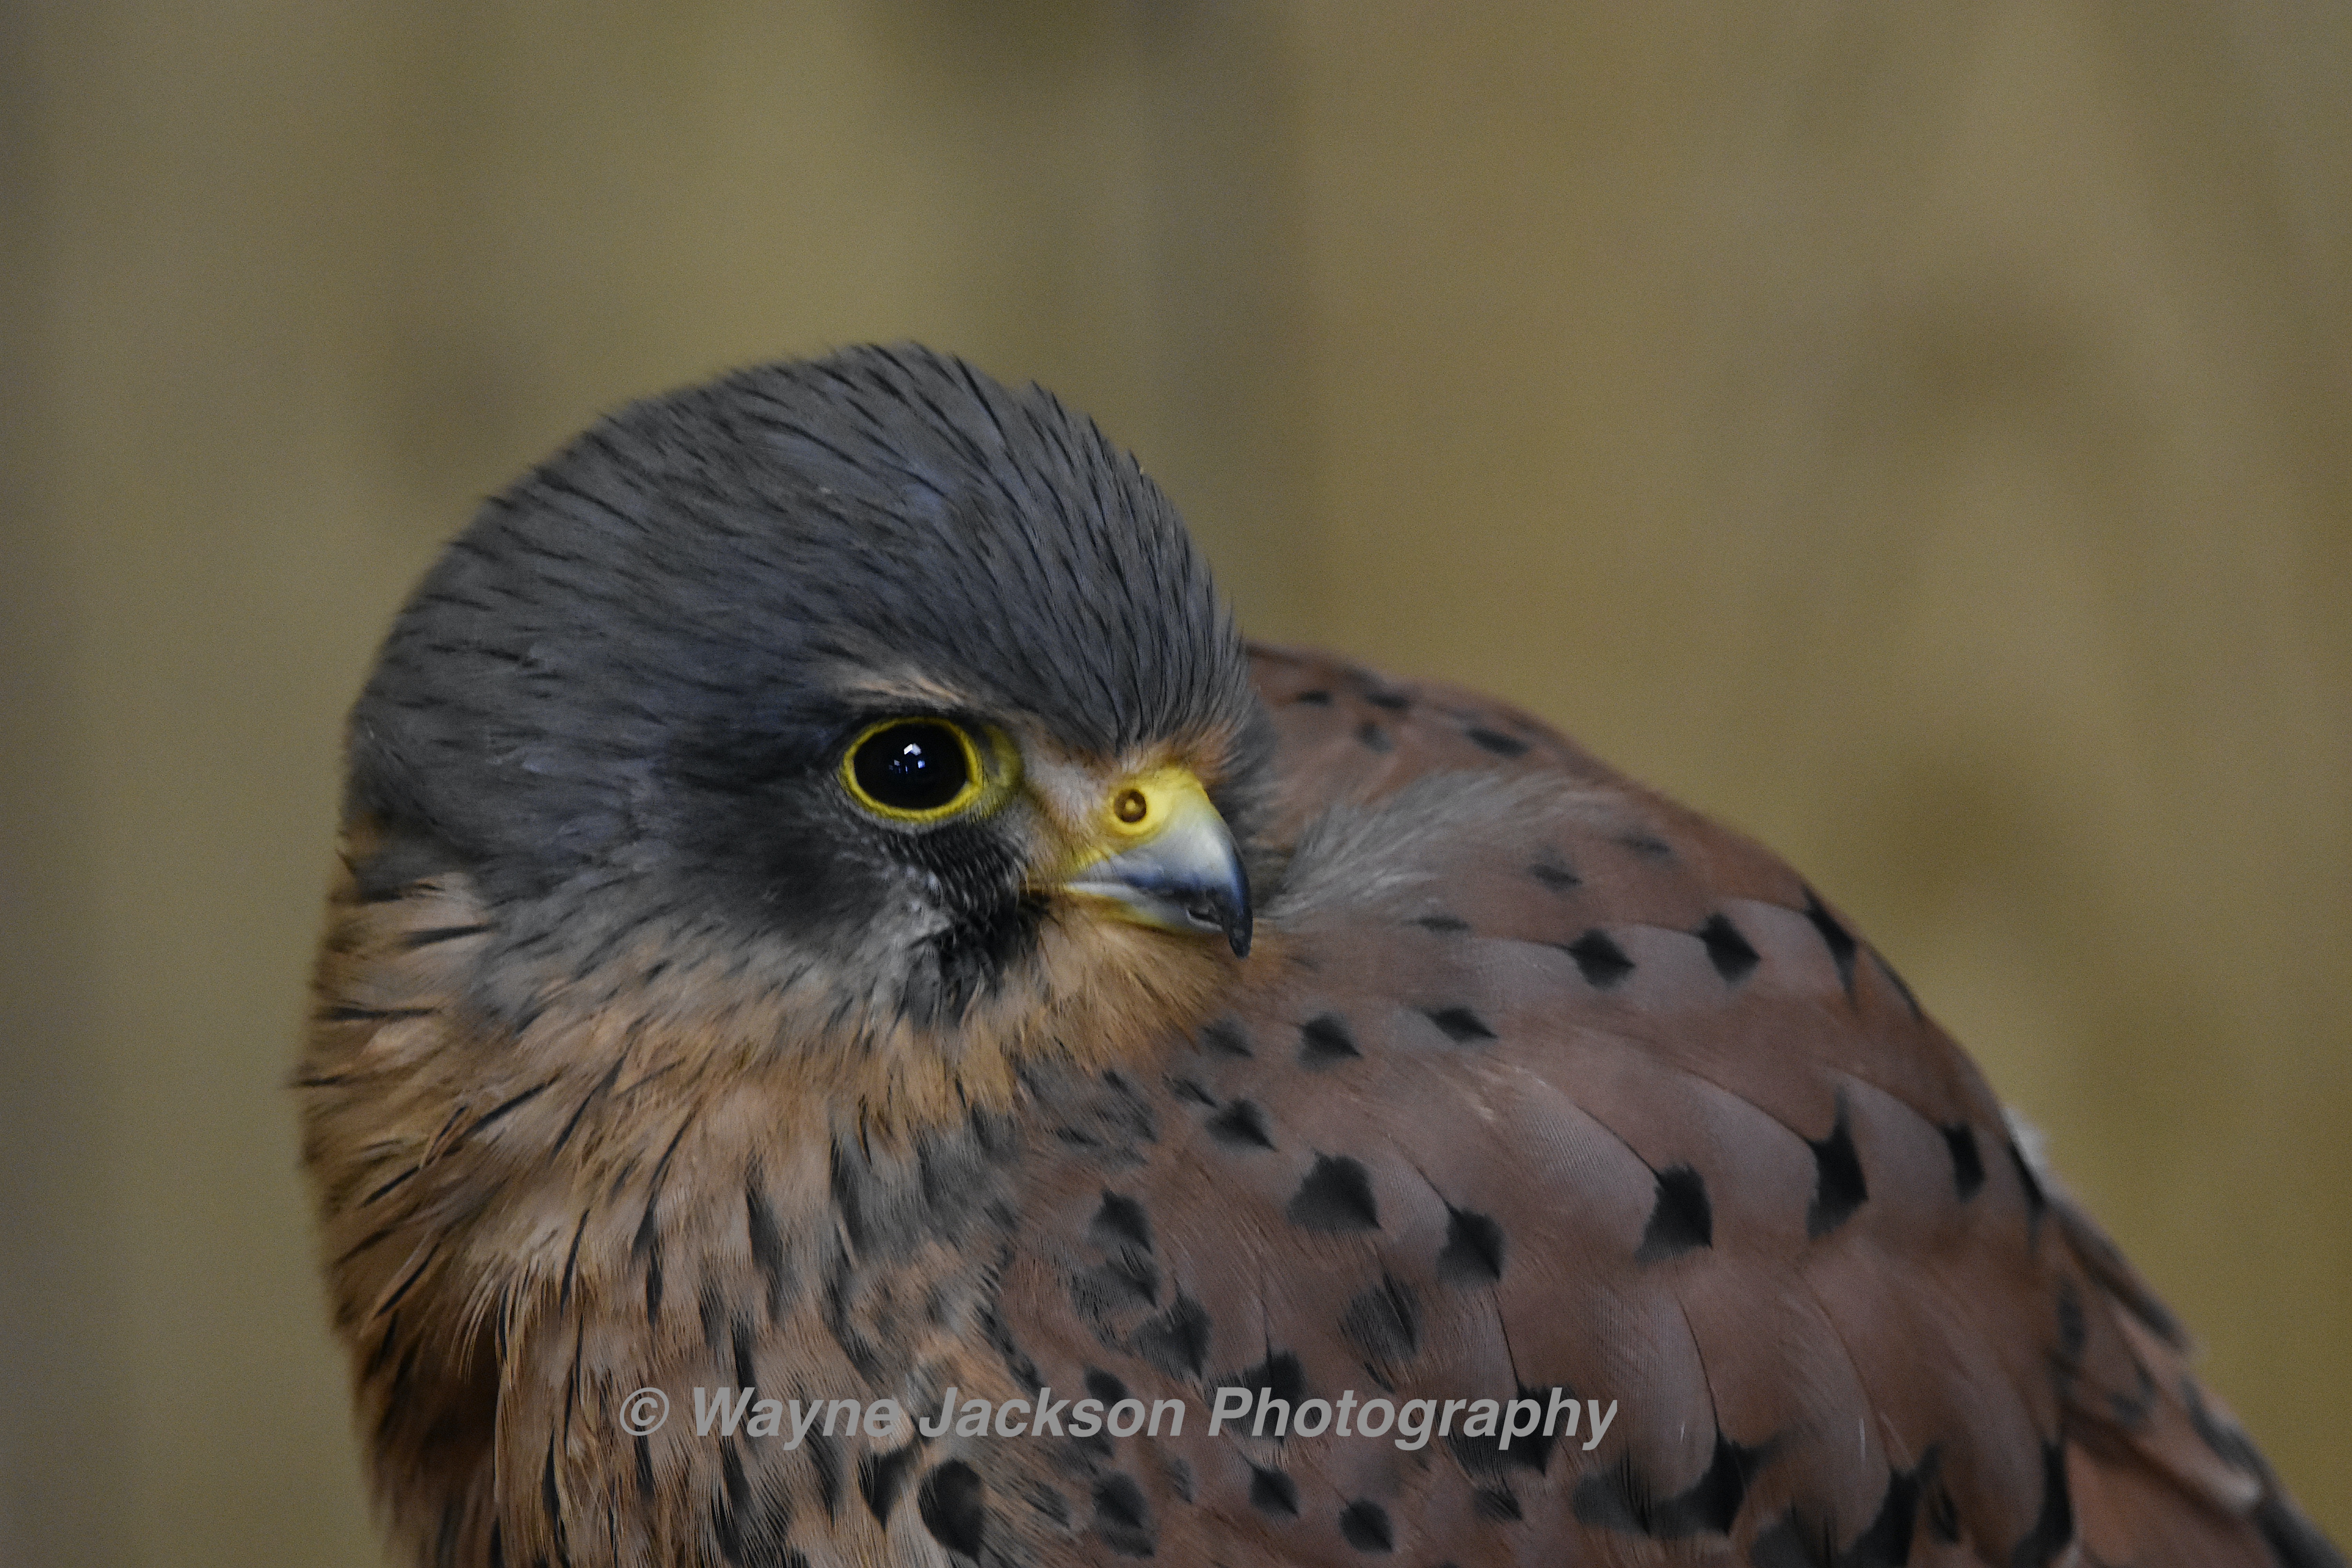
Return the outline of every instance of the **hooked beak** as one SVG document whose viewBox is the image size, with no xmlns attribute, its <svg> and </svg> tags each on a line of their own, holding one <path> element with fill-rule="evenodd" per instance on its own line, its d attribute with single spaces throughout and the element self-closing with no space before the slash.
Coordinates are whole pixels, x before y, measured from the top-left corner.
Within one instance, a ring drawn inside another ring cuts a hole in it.
<svg viewBox="0 0 2352 1568">
<path fill-rule="evenodd" d="M 1196 934 L 1222 932 L 1236 956 L 1246 956 L 1252 944 L 1253 913 L 1247 878 L 1230 831 L 1189 769 L 1160 768 L 1129 781 L 1111 791 L 1102 826 L 1085 858 L 1057 884 L 1063 892 L 1104 901 L 1115 917 L 1156 929 Z"/>
</svg>

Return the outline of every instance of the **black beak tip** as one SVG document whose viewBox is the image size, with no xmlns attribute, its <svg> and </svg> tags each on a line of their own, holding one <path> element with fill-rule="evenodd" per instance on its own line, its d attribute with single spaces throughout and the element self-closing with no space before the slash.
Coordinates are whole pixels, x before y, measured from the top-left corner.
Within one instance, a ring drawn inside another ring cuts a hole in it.
<svg viewBox="0 0 2352 1568">
<path fill-rule="evenodd" d="M 1232 860 L 1232 886 L 1225 897 L 1217 900 L 1219 921 L 1236 958 L 1246 958 L 1251 949 L 1254 928 L 1254 901 L 1246 870 L 1235 854 Z"/>
<path fill-rule="evenodd" d="M 1233 956 L 1242 960 L 1249 956 L 1249 934 L 1254 924 L 1249 909 L 1249 875 L 1237 864 L 1233 868 L 1233 889 L 1222 889 L 1209 902 L 1213 920 L 1233 945 Z"/>
<path fill-rule="evenodd" d="M 1219 931 L 1225 936 L 1235 957 L 1246 957 L 1252 946 L 1254 925 L 1253 908 L 1245 882 L 1236 876 L 1236 887 L 1211 889 L 1186 905 L 1185 915 L 1200 928 Z"/>
</svg>

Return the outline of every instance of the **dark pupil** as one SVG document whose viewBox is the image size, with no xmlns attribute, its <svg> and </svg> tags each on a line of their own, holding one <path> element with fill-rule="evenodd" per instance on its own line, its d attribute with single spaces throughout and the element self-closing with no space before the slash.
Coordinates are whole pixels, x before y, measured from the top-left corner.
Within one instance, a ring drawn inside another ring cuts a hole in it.
<svg viewBox="0 0 2352 1568">
<path fill-rule="evenodd" d="M 970 781 L 966 753 L 952 731 L 936 722 L 915 721 L 891 725 L 874 733 L 859 746 L 852 763 L 859 786 L 874 800 L 894 809 L 915 812 L 935 810 L 953 801 Z"/>
</svg>

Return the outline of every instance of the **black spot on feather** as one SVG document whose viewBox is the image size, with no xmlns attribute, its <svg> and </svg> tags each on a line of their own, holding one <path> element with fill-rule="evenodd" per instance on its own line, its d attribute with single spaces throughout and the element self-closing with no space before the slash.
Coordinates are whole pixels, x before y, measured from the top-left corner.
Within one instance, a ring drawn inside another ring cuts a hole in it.
<svg viewBox="0 0 2352 1568">
<path fill-rule="evenodd" d="M 2047 1207 L 2046 1195 L 2029 1159 L 2012 1140 L 2008 1146 L 2010 1156 L 2020 1182 L 2028 1214 L 2030 1237 L 2036 1236 Z"/>
<path fill-rule="evenodd" d="M 632 1256 L 642 1261 L 646 1272 L 645 1293 L 647 1324 L 657 1326 L 664 1293 L 663 1262 L 654 1202 L 648 1202 L 632 1245 Z"/>
<path fill-rule="evenodd" d="M 1220 1144 L 1234 1148 L 1271 1149 L 1275 1147 L 1263 1110 L 1252 1100 L 1238 1098 L 1203 1123 L 1211 1134 Z"/>
<path fill-rule="evenodd" d="M 553 1467 L 553 1441 L 551 1437 L 544 1458 L 541 1483 L 541 1507 L 551 1529 L 559 1560 L 569 1563 L 565 1526 L 561 1499 Z"/>
<path fill-rule="evenodd" d="M 1265 1361 L 1244 1370 L 1226 1380 L 1223 1385 L 1239 1387 L 1248 1391 L 1255 1399 L 1264 1396 L 1295 1405 L 1306 1398 L 1306 1384 L 1303 1365 L 1294 1352 L 1270 1352 Z"/>
<path fill-rule="evenodd" d="M 1701 1174 L 1688 1165 L 1678 1165 L 1656 1172 L 1654 1205 L 1636 1256 L 1643 1262 L 1659 1261 L 1712 1245 L 1711 1204 Z"/>
<path fill-rule="evenodd" d="M 1719 912 L 1712 915 L 1695 933 L 1705 945 L 1708 959 L 1719 975 L 1728 984 L 1738 984 L 1759 964 L 1760 956 L 1727 916 Z"/>
<path fill-rule="evenodd" d="M 1455 1045 L 1496 1038 L 1494 1030 L 1471 1008 L 1465 1006 L 1450 1006 L 1428 1011 L 1425 1016 Z"/>
<path fill-rule="evenodd" d="M 1072 1277 L 1071 1296 L 1074 1305 L 1089 1319 L 1101 1319 L 1107 1314 L 1156 1304 L 1161 1278 L 1150 1256 L 1135 1247 L 1120 1247 L 1100 1265 Z"/>
<path fill-rule="evenodd" d="M 372 1008 L 357 1005 L 340 1005 L 326 1009 L 320 1016 L 324 1022 L 393 1022 L 434 1016 L 435 1009 L 416 1007 Z"/>
<path fill-rule="evenodd" d="M 1165 1079 L 1168 1089 L 1179 1098 L 1213 1110 L 1218 1106 L 1218 1100 L 1205 1086 L 1194 1079 L 1179 1075 L 1171 1075 Z"/>
<path fill-rule="evenodd" d="M 1350 1157 L 1319 1155 L 1286 1206 L 1286 1215 L 1293 1224 L 1315 1232 L 1344 1232 L 1379 1228 L 1379 1218 L 1368 1173 L 1361 1163 Z"/>
<path fill-rule="evenodd" d="M 2137 1431 L 2144 1428 L 2153 1411 L 2157 1389 L 2153 1379 L 2145 1366 L 2135 1364 L 2136 1386 L 2130 1391 L 2111 1391 L 2106 1394 L 2109 1408 L 2116 1422 L 2126 1430 Z"/>
<path fill-rule="evenodd" d="M 1614 941 L 1603 931 L 1596 929 L 1588 931 L 1563 949 L 1574 961 L 1586 982 L 1597 988 L 1605 989 L 1614 985 L 1633 972 L 1634 965 Z"/>
<path fill-rule="evenodd" d="M 1341 1319 L 1341 1331 L 1348 1342 L 1364 1356 L 1376 1373 L 1384 1374 L 1417 1353 L 1419 1346 L 1419 1305 L 1411 1287 L 1384 1273 L 1380 1283 L 1357 1293 L 1350 1300 Z"/>
<path fill-rule="evenodd" d="M 1833 959 L 1843 988 L 1851 998 L 1853 989 L 1853 971 L 1857 942 L 1849 931 L 1829 912 L 1811 889 L 1806 889 L 1803 913 L 1821 936 Z"/>
<path fill-rule="evenodd" d="M 1353 1548 L 1365 1552 L 1387 1553 L 1393 1551 L 1393 1533 L 1388 1514 L 1381 1505 L 1369 1500 L 1359 1500 L 1349 1504 L 1340 1513 L 1339 1522 L 1342 1536 Z"/>
<path fill-rule="evenodd" d="M 782 1498 L 754 1493 L 736 1446 L 731 1440 L 721 1444 L 722 1490 L 712 1501 L 712 1526 L 724 1557 L 746 1567 L 787 1561 L 791 1510 Z"/>
<path fill-rule="evenodd" d="M 929 1472 L 919 1491 L 917 1509 L 927 1530 L 939 1543 L 951 1552 L 977 1560 L 982 1548 L 987 1521 L 984 1486 L 976 1471 L 963 1460 L 950 1460 Z"/>
<path fill-rule="evenodd" d="M 1449 1206 L 1447 1237 L 1436 1261 L 1440 1279 L 1457 1286 L 1469 1287 L 1491 1284 L 1500 1279 L 1505 1259 L 1504 1232 L 1498 1222 L 1485 1215 Z"/>
<path fill-rule="evenodd" d="M 1841 1094 L 1837 1103 L 1837 1115 L 1831 1133 L 1821 1141 L 1806 1140 L 1816 1161 L 1816 1187 L 1807 1217 L 1808 1236 L 1818 1238 L 1838 1228 L 1867 1198 L 1867 1188 L 1856 1147 L 1852 1138 L 1846 1104 Z"/>
<path fill-rule="evenodd" d="M 751 1255 L 766 1286 L 765 1298 L 771 1322 L 782 1315 L 787 1300 L 784 1245 L 774 1212 L 768 1199 L 762 1176 L 756 1167 L 747 1172 L 745 1187 L 748 1233 Z"/>
<path fill-rule="evenodd" d="M 1130 1352 L 1172 1376 L 1197 1377 L 1202 1370 L 1210 1341 L 1212 1322 L 1201 1302 L 1181 1291 L 1169 1308 L 1137 1327 L 1128 1342 Z"/>
<path fill-rule="evenodd" d="M 1148 1252 L 1152 1249 L 1151 1227 L 1143 1207 L 1136 1199 L 1104 1189 L 1101 1204 L 1089 1224 L 1088 1238 L 1096 1247 L 1110 1250 L 1124 1246 L 1133 1246 Z"/>
<path fill-rule="evenodd" d="M 1933 1484 L 1939 1461 L 1939 1450 L 1931 1446 L 1911 1471 L 1890 1469 L 1888 1483 L 1877 1514 L 1838 1561 L 1838 1568 L 1904 1568 L 1909 1562 L 1923 1489 Z"/>
<path fill-rule="evenodd" d="M 805 1447 L 817 1482 L 819 1501 L 829 1521 L 838 1520 L 841 1499 L 842 1464 L 842 1440 L 817 1430 L 805 1438 Z"/>
<path fill-rule="evenodd" d="M 399 944 L 404 950 L 413 951 L 451 941 L 486 933 L 496 928 L 488 923 L 469 923 L 421 929 L 407 933 L 399 939 Z"/>
<path fill-rule="evenodd" d="M 1286 1519 L 1297 1517 L 1298 1510 L 1298 1496 L 1297 1485 L 1286 1474 L 1277 1469 L 1253 1465 L 1250 1495 L 1252 1505 L 1261 1511 L 1274 1517 Z"/>
<path fill-rule="evenodd" d="M 1237 1021 L 1228 1018 L 1212 1023 L 1202 1027 L 1199 1036 L 1200 1043 L 1212 1053 L 1241 1058 L 1249 1058 L 1254 1055 L 1245 1031 Z"/>
<path fill-rule="evenodd" d="M 1946 1141 L 1953 1166 L 1955 1189 L 1958 1199 L 1964 1203 L 1973 1198 L 1982 1186 L 1985 1173 L 1973 1127 L 1965 1122 L 1942 1125 L 1940 1130 Z"/>
<path fill-rule="evenodd" d="M 1155 1541 L 1148 1505 L 1139 1484 L 1127 1474 L 1114 1472 L 1097 1480 L 1093 1492 L 1095 1529 L 1114 1552 L 1124 1557 L 1149 1557 L 1154 1555 Z"/>
<path fill-rule="evenodd" d="M 746 1318 L 730 1315 L 730 1344 L 736 1375 L 736 1388 L 757 1388 L 755 1344 L 751 1324 Z"/>
<path fill-rule="evenodd" d="M 2034 1525 L 2011 1552 L 2011 1568 L 2044 1568 L 2057 1558 L 2074 1539 L 2074 1528 L 2066 1474 L 2064 1446 L 2061 1442 L 2043 1445 L 2043 1495 L 2041 1511 Z"/>
<path fill-rule="evenodd" d="M 1507 1448 L 1503 1446 L 1499 1434 L 1473 1436 L 1458 1429 L 1447 1433 L 1446 1444 L 1467 1475 L 1498 1485 L 1513 1469 L 1542 1474 L 1558 1436 L 1546 1436 L 1539 1427 L 1536 1431 L 1517 1436 Z M 1505 1419 L 1508 1417 L 1507 1404 L 1521 1400 L 1533 1400 L 1540 1409 L 1549 1407 L 1552 1388 L 1529 1388 L 1520 1384 L 1506 1405 Z"/>
<path fill-rule="evenodd" d="M 919 1445 L 912 1443 L 886 1454 L 866 1453 L 860 1458 L 858 1467 L 859 1489 L 875 1519 L 886 1524 L 919 1450 Z"/>
<path fill-rule="evenodd" d="M 1577 1520 L 1589 1525 L 1661 1539 L 1676 1539 L 1703 1534 L 1728 1534 L 1736 1521 L 1752 1477 L 1765 1458 L 1764 1449 L 1734 1443 L 1718 1431 L 1709 1468 L 1687 1489 L 1669 1496 L 1659 1496 L 1639 1476 L 1628 1453 L 1618 1462 L 1582 1479 L 1574 1493 L 1573 1507 Z"/>
<path fill-rule="evenodd" d="M 2061 1365 L 2069 1372 L 2078 1370 L 2088 1336 L 2088 1325 L 2080 1288 L 2072 1275 L 2059 1276 L 2055 1305 L 2058 1334 L 2056 1354 Z"/>
<path fill-rule="evenodd" d="M 1338 1015 L 1327 1013 L 1315 1017 L 1301 1026 L 1299 1061 L 1310 1068 L 1325 1068 L 1345 1059 L 1360 1058 L 1361 1054 L 1343 1020 Z"/>
</svg>

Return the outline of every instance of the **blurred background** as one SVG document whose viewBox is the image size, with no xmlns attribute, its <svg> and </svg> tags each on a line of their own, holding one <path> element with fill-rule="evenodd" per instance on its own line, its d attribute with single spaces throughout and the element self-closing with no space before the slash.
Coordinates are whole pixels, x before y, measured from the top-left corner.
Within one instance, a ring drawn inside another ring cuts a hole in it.
<svg viewBox="0 0 2352 1568">
<path fill-rule="evenodd" d="M 0 1560 L 28 1564 L 374 1563 L 338 1363 L 314 1281 L 287 1074 L 330 860 L 340 721 L 395 604 L 480 498 L 618 402 L 740 363 L 864 339 L 922 339 L 1091 409 L 1174 493 L 1255 631 L 1500 690 L 1651 781 L 1769 840 L 1846 908 L 2051 1141 L 2056 1163 L 2206 1342 L 2205 1367 L 2319 1519 L 2352 1539 L 2352 13 L 2279 0 L 1646 5 L 687 0 L 656 8 L 443 0 L 84 1 L 0 8 Z"/>
</svg>

